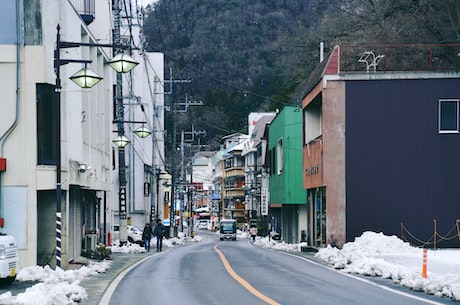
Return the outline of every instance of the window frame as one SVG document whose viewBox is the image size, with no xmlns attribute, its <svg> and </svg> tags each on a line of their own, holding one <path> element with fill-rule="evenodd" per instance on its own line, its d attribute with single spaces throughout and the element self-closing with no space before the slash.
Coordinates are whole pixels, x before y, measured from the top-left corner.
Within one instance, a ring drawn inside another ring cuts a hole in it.
<svg viewBox="0 0 460 305">
<path fill-rule="evenodd" d="M 438 133 L 441 134 L 456 134 L 460 133 L 460 99 L 451 98 L 447 99 L 439 99 L 438 102 Z M 445 103 L 452 103 L 452 102 L 456 104 L 456 110 L 455 108 L 456 116 L 456 128 L 454 129 L 443 129 L 442 125 L 443 119 L 442 115 L 443 113 L 442 108 L 442 104 Z"/>
<path fill-rule="evenodd" d="M 283 172 L 284 163 L 283 160 L 283 138 L 279 138 L 281 139 L 278 139 L 276 149 L 276 163 L 277 175 L 281 175 Z"/>
<path fill-rule="evenodd" d="M 307 144 L 322 136 L 322 125 L 323 121 L 322 100 L 315 100 L 303 109 L 303 125 L 304 130 L 303 144 Z"/>
</svg>

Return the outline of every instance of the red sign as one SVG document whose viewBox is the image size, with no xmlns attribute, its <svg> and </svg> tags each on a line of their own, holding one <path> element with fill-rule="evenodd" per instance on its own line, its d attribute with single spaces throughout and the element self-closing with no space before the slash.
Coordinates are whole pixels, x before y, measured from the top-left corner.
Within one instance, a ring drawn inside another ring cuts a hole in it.
<svg viewBox="0 0 460 305">
<path fill-rule="evenodd" d="M 6 171 L 6 158 L 0 158 L 0 172 L 2 172 Z"/>
</svg>

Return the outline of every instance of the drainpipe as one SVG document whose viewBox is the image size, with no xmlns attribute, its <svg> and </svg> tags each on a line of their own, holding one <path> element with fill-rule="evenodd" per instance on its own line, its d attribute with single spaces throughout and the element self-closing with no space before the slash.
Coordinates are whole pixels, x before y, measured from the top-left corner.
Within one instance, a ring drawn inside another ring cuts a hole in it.
<svg viewBox="0 0 460 305">
<path fill-rule="evenodd" d="M 19 105 L 20 97 L 19 93 L 20 91 L 19 82 L 19 78 L 20 46 L 22 45 L 21 34 L 20 4 L 18 0 L 16 2 L 16 31 L 17 35 L 16 44 L 16 106 L 15 117 L 13 122 L 9 128 L 0 137 L 0 158 L 3 158 L 3 149 L 5 141 L 15 128 L 17 126 L 19 114 Z M 2 176 L 4 172 L 0 171 L 0 218 L 3 218 L 3 194 L 2 189 L 3 191 Z M 5 170 L 6 168 L 6 159 L 5 161 Z"/>
</svg>

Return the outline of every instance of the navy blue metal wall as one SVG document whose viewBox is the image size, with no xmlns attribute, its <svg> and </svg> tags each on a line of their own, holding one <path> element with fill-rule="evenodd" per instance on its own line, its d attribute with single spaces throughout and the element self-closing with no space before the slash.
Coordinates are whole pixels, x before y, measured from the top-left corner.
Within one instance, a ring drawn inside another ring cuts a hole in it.
<svg viewBox="0 0 460 305">
<path fill-rule="evenodd" d="M 390 80 L 368 81 L 348 81 L 346 87 L 346 181 L 347 241 L 352 241 L 363 232 L 369 230 L 400 236 L 402 232 L 404 237 L 412 243 L 419 246 L 423 245 L 423 241 L 431 241 L 426 246 L 432 247 L 435 221 L 438 235 L 450 237 L 449 241 L 437 239 L 437 247 L 460 247 L 460 243 L 456 227 L 456 220 L 460 218 L 460 134 L 438 134 L 438 100 L 442 98 L 460 98 L 460 78 L 431 80 Z"/>
</svg>

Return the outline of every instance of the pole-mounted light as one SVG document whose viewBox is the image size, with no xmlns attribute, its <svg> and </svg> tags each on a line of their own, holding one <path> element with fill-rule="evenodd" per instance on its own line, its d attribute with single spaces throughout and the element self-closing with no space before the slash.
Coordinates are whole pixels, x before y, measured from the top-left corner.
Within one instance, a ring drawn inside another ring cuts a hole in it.
<svg viewBox="0 0 460 305">
<path fill-rule="evenodd" d="M 112 141 L 117 147 L 122 148 L 126 147 L 130 142 L 128 138 L 124 136 L 118 136 Z"/>
<path fill-rule="evenodd" d="M 127 73 L 133 69 L 133 68 L 139 64 L 139 63 L 134 60 L 133 58 L 128 55 L 123 53 L 119 53 L 108 62 L 107 64 L 119 73 Z"/>
<path fill-rule="evenodd" d="M 74 74 L 69 78 L 82 88 L 90 88 L 94 86 L 103 79 L 85 66 L 93 61 L 89 60 L 79 59 L 61 59 L 60 55 L 60 51 L 67 48 L 86 47 L 100 47 L 123 48 L 119 44 L 121 39 L 115 39 L 115 44 L 104 44 L 62 41 L 60 35 L 60 26 L 57 24 L 56 46 L 54 53 L 54 65 L 56 77 L 55 93 L 56 101 L 56 139 L 56 267 L 61 267 L 61 256 L 62 252 L 61 245 L 62 218 L 61 203 L 62 194 L 61 167 L 61 118 L 60 114 L 61 110 L 61 88 L 60 67 L 70 63 L 84 63 L 85 67 Z M 118 94 L 121 89 L 121 80 L 118 73 L 127 73 L 138 64 L 137 62 L 128 55 L 120 53 L 107 63 L 118 72 L 117 77 Z M 121 148 L 129 144 L 129 140 L 122 135 L 124 131 L 121 127 L 121 134 L 114 141 L 115 145 Z M 120 100 L 120 109 L 123 110 L 122 100 Z M 122 189 L 120 186 L 120 197 L 125 196 L 121 191 Z M 122 128 L 123 123 L 120 122 Z"/>
<path fill-rule="evenodd" d="M 140 138 L 145 138 L 152 134 L 152 131 L 147 128 L 143 125 L 142 126 L 135 130 L 134 133 Z"/>
<path fill-rule="evenodd" d="M 75 73 L 70 77 L 70 79 L 82 88 L 91 88 L 101 81 L 103 78 L 90 69 L 85 65 L 86 66 Z"/>
</svg>

